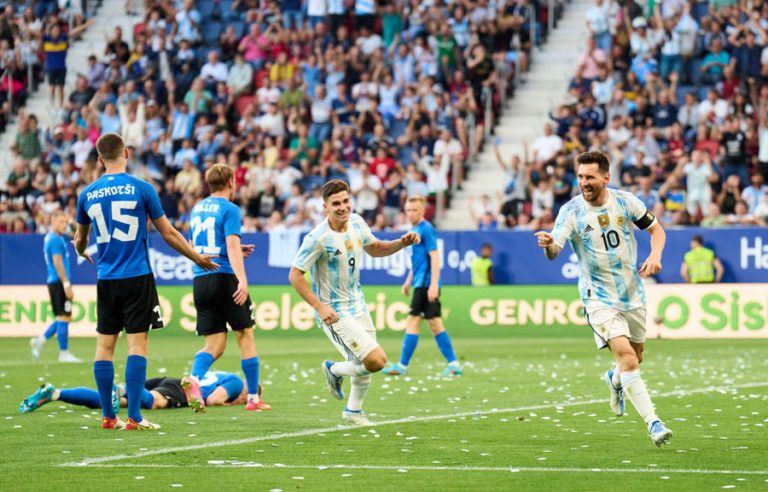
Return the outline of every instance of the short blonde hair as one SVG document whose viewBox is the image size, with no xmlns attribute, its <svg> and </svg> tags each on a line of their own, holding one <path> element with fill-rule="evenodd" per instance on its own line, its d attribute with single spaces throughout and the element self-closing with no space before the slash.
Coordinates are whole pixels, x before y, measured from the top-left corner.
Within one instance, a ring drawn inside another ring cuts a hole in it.
<svg viewBox="0 0 768 492">
<path fill-rule="evenodd" d="M 416 196 L 411 196 L 407 198 L 406 202 L 409 203 L 413 203 L 417 202 L 421 203 L 422 206 L 424 206 L 426 202 L 425 198 L 421 196 L 415 195 Z"/>
<path fill-rule="evenodd" d="M 234 177 L 234 172 L 231 167 L 225 164 L 214 164 L 205 172 L 205 179 L 210 188 L 211 192 L 217 192 L 226 189 L 229 183 Z"/>
</svg>

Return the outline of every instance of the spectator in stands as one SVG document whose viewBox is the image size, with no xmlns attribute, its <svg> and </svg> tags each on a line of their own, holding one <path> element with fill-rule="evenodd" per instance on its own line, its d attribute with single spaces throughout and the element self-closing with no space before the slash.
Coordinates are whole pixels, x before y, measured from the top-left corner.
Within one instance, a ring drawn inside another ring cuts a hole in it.
<svg viewBox="0 0 768 492">
<path fill-rule="evenodd" d="M 50 90 L 50 96 L 51 104 L 57 104 L 58 107 L 64 107 L 64 86 L 66 81 L 67 69 L 66 57 L 69 46 L 69 36 L 76 37 L 87 28 L 94 24 L 95 20 L 91 19 L 80 26 L 71 28 L 68 34 L 63 32 L 61 25 L 55 21 L 51 23 L 46 33 L 42 35 L 43 43 L 43 49 L 45 56 L 45 62 Z"/>
<path fill-rule="evenodd" d="M 756 211 L 759 205 L 765 203 L 765 198 L 768 194 L 768 186 L 765 185 L 762 175 L 756 173 L 751 176 L 750 181 L 751 184 L 742 190 L 741 197 L 747 206 L 749 212 L 754 214 Z"/>
</svg>

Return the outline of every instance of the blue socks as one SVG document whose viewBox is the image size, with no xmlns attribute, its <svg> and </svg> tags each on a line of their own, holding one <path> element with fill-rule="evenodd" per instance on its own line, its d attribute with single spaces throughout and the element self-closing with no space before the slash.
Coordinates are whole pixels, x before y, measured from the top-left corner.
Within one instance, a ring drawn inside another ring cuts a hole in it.
<svg viewBox="0 0 768 492">
<path fill-rule="evenodd" d="M 146 409 L 152 409 L 154 402 L 154 397 L 149 390 L 143 389 L 141 400 L 141 408 Z"/>
<path fill-rule="evenodd" d="M 419 334 L 413 334 L 407 333 L 404 339 L 401 353 L 400 364 L 407 367 L 410 361 L 417 346 L 419 338 Z"/>
<path fill-rule="evenodd" d="M 103 416 L 110 418 L 116 418 L 112 406 L 112 387 L 114 380 L 114 367 L 112 361 L 98 360 L 94 362 L 94 374 Z"/>
<path fill-rule="evenodd" d="M 449 363 L 455 362 L 457 359 L 453 349 L 451 341 L 447 331 L 444 331 L 435 336 L 435 340 L 437 344 L 440 351 L 447 361 Z"/>
<path fill-rule="evenodd" d="M 128 403 L 128 418 L 132 419 L 136 422 L 142 422 L 141 410 L 142 396 L 146 379 L 146 374 L 147 362 L 145 357 L 137 355 L 128 355 L 125 372 L 126 391 L 126 395 Z"/>
<path fill-rule="evenodd" d="M 64 389 L 59 390 L 59 396 L 58 400 L 67 403 L 83 406 L 90 408 L 99 408 L 102 406 L 99 392 L 89 388 L 79 387 L 78 388 Z"/>
<path fill-rule="evenodd" d="M 53 335 L 57 333 L 59 322 L 60 321 L 53 321 L 47 328 L 43 334 L 43 338 L 44 337 L 46 341 L 53 337 Z"/>
<path fill-rule="evenodd" d="M 259 357 L 254 357 L 252 358 L 241 360 L 241 367 L 245 376 L 249 395 L 256 395 L 258 392 L 259 368 Z"/>
<path fill-rule="evenodd" d="M 206 352 L 202 351 L 196 354 L 193 360 L 193 365 L 191 375 L 200 379 L 204 378 L 205 375 L 208 371 L 215 360 L 214 356 Z"/>
<path fill-rule="evenodd" d="M 57 325 L 57 329 L 56 331 L 57 335 L 57 339 L 60 351 L 68 351 L 68 330 L 69 322 L 65 321 L 59 321 Z"/>
</svg>

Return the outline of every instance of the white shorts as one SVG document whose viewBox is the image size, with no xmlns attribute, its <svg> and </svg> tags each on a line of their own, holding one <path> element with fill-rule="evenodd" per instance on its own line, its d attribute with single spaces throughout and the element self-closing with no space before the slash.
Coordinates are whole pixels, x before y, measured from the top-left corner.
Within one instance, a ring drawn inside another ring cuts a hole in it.
<svg viewBox="0 0 768 492">
<path fill-rule="evenodd" d="M 646 308 L 643 307 L 628 311 L 621 311 L 608 307 L 602 306 L 585 310 L 585 316 L 594 333 L 595 341 L 599 350 L 608 346 L 607 341 L 617 337 L 624 336 L 628 337 L 631 342 L 638 343 L 644 343 L 646 339 Z"/>
<path fill-rule="evenodd" d="M 331 325 L 321 323 L 323 330 L 333 344 L 337 349 L 346 359 L 351 361 L 357 359 L 362 362 L 371 352 L 379 346 L 376 340 L 376 331 L 369 313 L 356 317 L 346 317 Z"/>
</svg>

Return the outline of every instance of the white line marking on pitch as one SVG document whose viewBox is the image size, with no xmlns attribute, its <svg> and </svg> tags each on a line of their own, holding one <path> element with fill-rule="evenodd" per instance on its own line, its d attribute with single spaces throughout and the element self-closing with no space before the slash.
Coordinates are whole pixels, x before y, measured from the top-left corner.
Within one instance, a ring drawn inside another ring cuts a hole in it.
<svg viewBox="0 0 768 492">
<path fill-rule="evenodd" d="M 88 466 L 96 464 L 166 454 L 246 444 L 262 441 L 268 441 L 309 436 L 355 429 L 361 429 L 357 425 L 340 425 L 334 427 L 318 428 L 286 433 L 281 433 L 233 440 L 217 441 L 186 446 L 179 446 L 128 454 L 87 458 L 76 462 L 67 462 L 60 465 L 66 467 L 77 467 Z M 511 408 L 471 411 L 450 414 L 410 417 L 376 422 L 376 427 L 391 425 L 468 417 L 472 417 L 537 410 L 552 409 L 588 405 L 607 402 L 606 398 L 557 403 L 533 405 Z M 656 398 L 680 396 L 714 392 L 720 392 L 725 393 L 733 389 L 742 389 L 762 387 L 768 386 L 768 382 L 754 382 L 728 386 L 712 386 L 689 390 L 676 390 L 652 395 Z"/>
<path fill-rule="evenodd" d="M 563 472 L 604 473 L 658 473 L 683 474 L 736 475 L 768 475 L 768 470 L 732 470 L 696 469 L 640 468 L 589 468 L 567 467 L 518 467 L 514 466 L 498 467 L 472 466 L 446 466 L 432 465 L 428 466 L 412 465 L 397 466 L 391 465 L 355 465 L 343 464 L 321 465 L 301 465 L 273 463 L 269 464 L 254 462 L 236 462 L 210 463 L 203 464 L 188 464 L 184 465 L 162 464 L 95 464 L 88 467 L 103 468 L 198 468 L 202 467 L 219 468 L 251 468 L 325 470 L 333 469 L 354 470 L 398 470 L 419 471 L 495 472 Z"/>
</svg>

